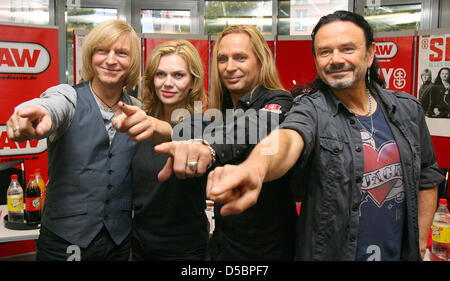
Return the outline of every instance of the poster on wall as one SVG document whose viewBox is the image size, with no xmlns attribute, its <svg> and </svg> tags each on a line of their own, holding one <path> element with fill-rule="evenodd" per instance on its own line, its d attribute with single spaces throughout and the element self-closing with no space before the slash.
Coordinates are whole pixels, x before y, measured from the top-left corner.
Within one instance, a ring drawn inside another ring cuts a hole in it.
<svg viewBox="0 0 450 281">
<path fill-rule="evenodd" d="M 417 89 L 416 96 L 421 103 L 426 117 L 425 118 L 429 129 L 432 136 L 437 136 L 450 137 L 450 96 L 449 92 L 450 80 L 450 31 L 449 33 L 438 35 L 426 34 L 419 36 L 418 49 L 418 62 Z"/>
<path fill-rule="evenodd" d="M 83 44 L 88 33 L 88 31 L 84 30 L 74 30 L 73 33 L 73 40 L 74 44 L 73 59 L 74 73 L 73 71 L 74 79 L 74 85 L 78 84 L 83 81 L 81 73 L 82 59 L 82 50 Z"/>
<path fill-rule="evenodd" d="M 414 38 L 413 34 L 410 36 L 393 36 L 391 32 L 389 37 L 381 37 L 375 38 L 376 44 L 376 57 L 378 61 L 378 66 L 381 78 L 383 78 L 386 84 L 386 89 L 404 92 L 411 94 L 413 94 L 413 87 L 414 55 L 413 51 L 414 47 Z"/>
<path fill-rule="evenodd" d="M 23 102 L 40 96 L 47 88 L 59 84 L 58 63 L 58 29 L 50 27 L 40 27 L 16 25 L 0 25 L 0 106 L 0 164 L 20 160 L 26 160 L 25 169 L 40 168 L 44 177 L 47 173 L 46 140 L 31 140 L 19 143 L 12 141 L 7 137 L 6 122 L 13 113 L 15 106 Z"/>
</svg>

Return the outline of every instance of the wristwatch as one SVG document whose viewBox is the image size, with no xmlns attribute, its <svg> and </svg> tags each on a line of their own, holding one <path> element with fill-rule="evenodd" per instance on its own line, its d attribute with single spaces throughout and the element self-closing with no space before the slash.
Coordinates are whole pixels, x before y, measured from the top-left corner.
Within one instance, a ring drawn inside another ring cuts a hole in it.
<svg viewBox="0 0 450 281">
<path fill-rule="evenodd" d="M 209 149 L 212 161 L 211 159 L 211 161 L 207 168 L 208 169 L 215 163 L 216 159 L 216 153 L 215 151 L 207 141 L 203 139 L 192 139 L 191 141 L 198 143 L 204 144 Z"/>
</svg>

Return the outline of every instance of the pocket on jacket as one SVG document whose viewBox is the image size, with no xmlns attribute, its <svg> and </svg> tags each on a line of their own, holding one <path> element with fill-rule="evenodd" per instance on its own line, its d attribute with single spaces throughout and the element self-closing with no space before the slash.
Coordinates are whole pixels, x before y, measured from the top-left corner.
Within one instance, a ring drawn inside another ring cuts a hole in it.
<svg viewBox="0 0 450 281">
<path fill-rule="evenodd" d="M 81 203 L 77 204 L 72 204 L 69 206 L 60 206 L 62 207 L 54 206 L 46 206 L 47 210 L 46 209 L 46 213 L 49 217 L 56 218 L 61 218 L 87 214 L 87 207 L 86 203 Z"/>
<path fill-rule="evenodd" d="M 132 204 L 131 200 L 122 199 L 121 202 L 121 210 L 126 211 L 127 211 L 131 212 L 132 208 Z"/>
<path fill-rule="evenodd" d="M 344 157 L 343 153 L 344 147 L 344 143 L 340 141 L 333 139 L 326 138 L 320 137 L 320 145 L 321 149 L 320 154 L 320 164 L 322 168 L 327 169 L 334 175 L 338 170 L 343 168 L 344 164 Z"/>
</svg>

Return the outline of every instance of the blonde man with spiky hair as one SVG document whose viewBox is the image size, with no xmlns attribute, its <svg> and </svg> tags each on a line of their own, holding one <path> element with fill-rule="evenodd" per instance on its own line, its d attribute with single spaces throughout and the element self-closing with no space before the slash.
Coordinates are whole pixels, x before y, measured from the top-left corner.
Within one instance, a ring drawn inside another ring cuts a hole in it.
<svg viewBox="0 0 450 281">
<path fill-rule="evenodd" d="M 40 234 L 37 244 L 37 260 L 128 260 L 131 246 L 131 161 L 135 152 L 136 142 L 152 135 L 154 124 L 140 108 L 140 102 L 123 92 L 124 87 L 133 88 L 138 81 L 140 65 L 139 38 L 131 26 L 122 20 L 108 20 L 95 27 L 86 38 L 84 47 L 82 75 L 86 82 L 73 86 L 63 84 L 48 89 L 40 97 L 19 105 L 7 123 L 8 137 L 15 141 L 48 138 L 49 183 L 47 187 L 45 207 L 42 214 Z M 115 116 L 126 116 L 134 121 L 126 123 L 127 133 L 118 131 L 113 126 L 112 121 Z"/>
</svg>

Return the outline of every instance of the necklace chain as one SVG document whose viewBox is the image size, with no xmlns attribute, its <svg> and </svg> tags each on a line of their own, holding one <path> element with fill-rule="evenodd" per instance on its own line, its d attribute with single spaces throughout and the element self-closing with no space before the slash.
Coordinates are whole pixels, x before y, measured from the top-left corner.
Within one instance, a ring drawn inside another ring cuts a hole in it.
<svg viewBox="0 0 450 281">
<path fill-rule="evenodd" d="M 369 116 L 372 110 L 372 98 L 369 90 L 367 88 L 366 92 L 368 96 L 368 100 L 369 106 L 368 112 L 364 115 L 359 115 L 352 111 L 351 112 L 356 115 L 356 119 L 361 126 L 362 126 L 363 130 L 367 131 L 370 135 L 370 138 L 372 138 L 374 133 L 373 119 L 372 115 L 370 115 L 371 127 L 371 131 L 369 132 L 359 119 L 358 116 Z"/>
<path fill-rule="evenodd" d="M 115 112 L 114 108 L 118 103 L 120 101 L 121 97 L 119 97 L 119 99 L 111 106 L 106 103 L 101 97 L 96 94 L 92 87 L 91 82 L 89 82 L 89 85 L 92 92 L 102 103 L 108 107 L 109 111 L 114 112 Z"/>
<path fill-rule="evenodd" d="M 369 107 L 368 111 L 365 116 L 369 116 L 370 112 L 371 114 L 372 108 L 372 98 L 369 90 L 367 90 L 368 99 L 369 105 Z"/>
</svg>

